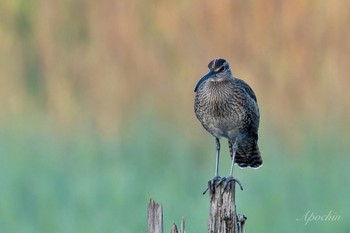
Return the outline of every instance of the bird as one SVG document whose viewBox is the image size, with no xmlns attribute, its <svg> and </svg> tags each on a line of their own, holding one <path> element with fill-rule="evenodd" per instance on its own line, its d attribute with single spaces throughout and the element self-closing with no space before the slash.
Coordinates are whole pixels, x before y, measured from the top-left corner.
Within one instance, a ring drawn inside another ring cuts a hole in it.
<svg viewBox="0 0 350 233">
<path fill-rule="evenodd" d="M 258 132 L 260 116 L 256 95 L 252 89 L 247 83 L 233 75 L 228 62 L 222 58 L 216 58 L 208 63 L 209 72 L 202 77 L 195 86 L 194 111 L 197 118 L 207 132 L 215 137 L 216 149 L 216 160 L 214 177 L 211 179 L 208 187 L 203 194 L 209 189 L 214 193 L 215 191 L 215 184 L 220 185 L 223 181 L 225 190 L 231 182 L 236 182 L 243 191 L 242 183 L 233 176 L 234 163 L 243 168 L 249 167 L 254 168 L 259 168 L 263 163 L 258 144 Z M 231 164 L 229 176 L 221 178 L 219 174 L 220 142 L 220 138 L 226 138 L 228 142 L 231 160 Z"/>
</svg>

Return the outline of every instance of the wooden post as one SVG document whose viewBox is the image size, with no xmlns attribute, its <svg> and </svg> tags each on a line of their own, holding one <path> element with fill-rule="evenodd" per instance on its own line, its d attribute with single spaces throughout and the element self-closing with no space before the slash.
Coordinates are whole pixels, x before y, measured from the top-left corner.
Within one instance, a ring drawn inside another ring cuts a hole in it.
<svg viewBox="0 0 350 233">
<path fill-rule="evenodd" d="M 183 217 L 181 221 L 181 227 L 179 232 L 175 223 L 173 223 L 171 233 L 186 233 L 185 228 L 185 218 Z"/>
<path fill-rule="evenodd" d="M 210 206 L 208 222 L 208 233 L 245 233 L 245 222 L 247 218 L 243 215 L 237 214 L 236 210 L 235 199 L 235 183 L 233 183 L 224 191 L 224 184 L 220 184 L 215 190 L 215 194 L 209 191 Z M 163 233 L 163 209 L 161 204 L 156 203 L 151 198 L 148 207 L 148 233 Z M 171 229 L 171 233 L 186 233 L 185 228 L 185 219 L 182 217 L 180 232 L 174 222 Z"/>
<path fill-rule="evenodd" d="M 239 214 L 237 215 L 238 225 L 238 232 L 241 233 L 245 233 L 245 222 L 247 218 L 245 215 L 241 215 Z"/>
<path fill-rule="evenodd" d="M 148 233 L 163 233 L 163 210 L 162 205 L 157 203 L 152 199 L 151 198 L 148 207 Z M 182 217 L 180 230 L 179 232 L 175 223 L 172 226 L 171 233 L 186 233 L 185 228 L 185 219 L 186 218 Z"/>
<path fill-rule="evenodd" d="M 215 193 L 210 192 L 209 190 L 210 206 L 208 222 L 208 233 L 240 233 L 245 231 L 244 227 L 244 223 L 247 218 L 243 215 L 238 215 L 241 217 L 238 219 L 236 210 L 235 199 L 235 183 L 230 184 L 230 186 L 225 191 L 223 182 L 215 189 Z M 210 183 L 207 184 L 210 185 Z"/>
<path fill-rule="evenodd" d="M 148 207 L 148 233 L 163 233 L 163 209 L 161 204 L 155 203 L 156 202 L 152 199 L 151 198 Z"/>
</svg>

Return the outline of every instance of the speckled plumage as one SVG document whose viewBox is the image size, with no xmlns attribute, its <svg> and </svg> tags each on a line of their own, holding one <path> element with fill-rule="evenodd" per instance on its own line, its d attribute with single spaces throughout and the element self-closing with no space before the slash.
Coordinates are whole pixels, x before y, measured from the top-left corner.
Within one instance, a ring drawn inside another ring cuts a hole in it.
<svg viewBox="0 0 350 233">
<path fill-rule="evenodd" d="M 194 108 L 196 116 L 206 130 L 215 137 L 219 139 L 223 136 L 229 140 L 231 149 L 231 145 L 236 145 L 234 160 L 240 167 L 251 167 L 256 168 L 262 165 L 262 161 L 257 143 L 258 139 L 259 116 L 259 110 L 256 97 L 252 89 L 244 81 L 234 77 L 227 62 L 223 59 L 215 59 L 208 64 L 210 77 L 202 78 L 198 83 L 195 89 L 196 94 Z"/>
</svg>

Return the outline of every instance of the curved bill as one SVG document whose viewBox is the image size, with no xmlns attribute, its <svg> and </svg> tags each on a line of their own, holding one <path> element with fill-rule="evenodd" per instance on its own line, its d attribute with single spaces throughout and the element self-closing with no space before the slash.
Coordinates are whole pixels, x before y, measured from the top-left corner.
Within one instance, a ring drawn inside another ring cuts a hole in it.
<svg viewBox="0 0 350 233">
<path fill-rule="evenodd" d="M 200 79 L 195 87 L 194 92 L 197 92 L 197 90 L 201 84 L 203 82 L 207 79 L 215 75 L 214 72 L 215 74 L 215 72 L 211 70 L 212 71 L 210 71 L 206 74 Z"/>
</svg>

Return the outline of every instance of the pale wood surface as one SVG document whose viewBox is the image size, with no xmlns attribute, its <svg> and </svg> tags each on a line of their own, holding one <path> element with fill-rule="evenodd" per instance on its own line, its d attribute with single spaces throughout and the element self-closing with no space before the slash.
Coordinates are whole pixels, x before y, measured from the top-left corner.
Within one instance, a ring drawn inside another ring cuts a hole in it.
<svg viewBox="0 0 350 233">
<path fill-rule="evenodd" d="M 157 203 L 152 199 L 151 198 L 148 207 L 148 233 L 163 233 L 163 210 L 162 205 Z"/>
<path fill-rule="evenodd" d="M 233 183 L 224 191 L 224 184 L 220 184 L 216 189 L 214 193 L 209 190 L 209 195 L 210 205 L 208 223 L 208 233 L 245 233 L 245 222 L 247 218 L 243 215 L 237 214 L 236 210 L 235 199 L 235 184 Z M 162 205 L 155 202 L 151 198 L 148 207 L 148 233 L 163 233 L 163 210 Z M 186 233 L 185 228 L 185 218 L 183 217 L 181 221 L 180 230 L 174 222 L 171 229 L 171 233 Z"/>
<path fill-rule="evenodd" d="M 215 190 L 215 194 L 210 191 L 209 192 L 210 206 L 208 222 L 208 233 L 238 233 L 237 220 L 236 208 L 235 203 L 235 184 L 233 184 L 226 190 L 224 190 L 224 184 L 220 184 Z"/>
</svg>

